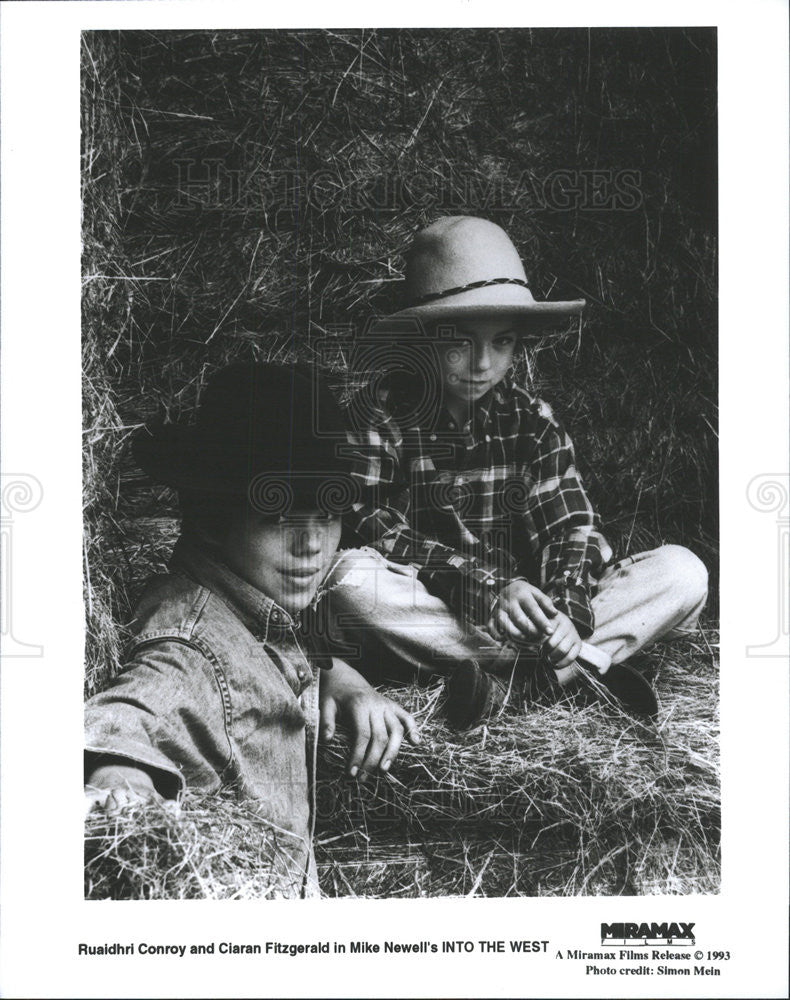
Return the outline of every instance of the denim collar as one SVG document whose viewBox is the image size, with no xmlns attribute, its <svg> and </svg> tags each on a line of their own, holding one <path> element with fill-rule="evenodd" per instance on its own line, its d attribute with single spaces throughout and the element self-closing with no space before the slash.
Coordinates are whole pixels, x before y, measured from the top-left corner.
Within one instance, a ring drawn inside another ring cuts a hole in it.
<svg viewBox="0 0 790 1000">
<path fill-rule="evenodd" d="M 271 634 L 298 627 L 299 623 L 262 592 L 242 579 L 224 564 L 208 546 L 193 535 L 188 534 L 180 536 L 173 550 L 170 565 L 172 570 L 185 572 L 199 583 L 212 591 L 230 607 L 248 628 L 265 643 Z"/>
</svg>

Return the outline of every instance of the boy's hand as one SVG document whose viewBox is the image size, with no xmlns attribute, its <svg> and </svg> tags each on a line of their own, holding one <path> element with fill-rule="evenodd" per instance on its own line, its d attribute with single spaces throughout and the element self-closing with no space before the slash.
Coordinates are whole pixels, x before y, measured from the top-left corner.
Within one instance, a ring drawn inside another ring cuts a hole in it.
<svg viewBox="0 0 790 1000">
<path fill-rule="evenodd" d="M 541 651 L 556 670 L 569 666 L 577 659 L 582 647 L 582 642 L 574 625 L 570 618 L 562 612 L 556 611 L 553 621 L 554 629 L 544 640 Z"/>
<path fill-rule="evenodd" d="M 108 815 L 115 815 L 127 806 L 154 800 L 162 801 L 161 796 L 157 793 L 150 775 L 142 769 L 118 763 L 99 766 L 92 772 L 85 787 L 85 811 L 86 815 L 97 807 L 104 810 Z"/>
<path fill-rule="evenodd" d="M 420 742 L 417 724 L 411 715 L 395 702 L 375 691 L 359 673 L 343 661 L 333 657 L 333 670 L 322 672 L 320 690 L 320 731 L 322 739 L 329 742 L 334 736 L 337 719 L 351 727 L 354 741 L 348 764 L 348 773 L 353 778 L 361 771 L 370 773 L 377 769 L 384 774 L 388 771 L 400 748 L 404 735 L 414 746 Z"/>
<path fill-rule="evenodd" d="M 534 641 L 553 632 L 559 613 L 548 596 L 525 580 L 518 579 L 512 581 L 499 591 L 497 603 L 487 627 L 495 635 L 503 635 L 510 639 Z"/>
</svg>

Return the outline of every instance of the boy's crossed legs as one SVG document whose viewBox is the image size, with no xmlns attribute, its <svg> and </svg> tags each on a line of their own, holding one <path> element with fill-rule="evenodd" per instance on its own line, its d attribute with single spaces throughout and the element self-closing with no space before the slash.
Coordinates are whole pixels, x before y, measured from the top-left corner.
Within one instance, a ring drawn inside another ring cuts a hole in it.
<svg viewBox="0 0 790 1000">
<path fill-rule="evenodd" d="M 516 645 L 493 638 L 486 630 L 463 624 L 441 599 L 429 593 L 418 579 L 415 567 L 392 563 L 371 547 L 339 552 L 326 580 L 328 607 L 327 625 L 332 642 L 345 643 L 344 657 L 352 656 L 363 673 L 373 672 L 397 680 L 426 679 L 434 674 L 449 675 L 460 662 L 475 659 L 491 674 L 509 676 L 519 652 Z M 707 572 L 701 561 L 683 546 L 668 545 L 625 558 L 605 569 L 591 601 L 597 627 L 587 642 L 607 653 L 616 664 L 656 641 L 692 634 L 707 596 Z M 568 675 L 574 671 L 572 666 L 561 673 Z"/>
</svg>

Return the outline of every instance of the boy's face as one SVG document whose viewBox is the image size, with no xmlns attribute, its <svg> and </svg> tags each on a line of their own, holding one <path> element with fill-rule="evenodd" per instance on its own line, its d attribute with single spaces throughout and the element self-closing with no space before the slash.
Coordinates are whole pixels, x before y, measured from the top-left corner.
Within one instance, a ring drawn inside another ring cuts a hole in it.
<svg viewBox="0 0 790 1000">
<path fill-rule="evenodd" d="M 275 522 L 252 511 L 232 524 L 221 546 L 225 562 L 240 577 L 263 593 L 290 614 L 296 614 L 309 604 L 327 571 L 340 540 L 342 519 L 338 516 L 321 513 L 317 510 L 296 512 Z"/>
<path fill-rule="evenodd" d="M 455 323 L 455 339 L 458 344 L 448 348 L 442 355 L 442 376 L 445 393 L 454 399 L 469 405 L 479 399 L 504 378 L 513 361 L 518 338 L 518 332 L 515 321 L 507 318 L 458 319 Z"/>
</svg>

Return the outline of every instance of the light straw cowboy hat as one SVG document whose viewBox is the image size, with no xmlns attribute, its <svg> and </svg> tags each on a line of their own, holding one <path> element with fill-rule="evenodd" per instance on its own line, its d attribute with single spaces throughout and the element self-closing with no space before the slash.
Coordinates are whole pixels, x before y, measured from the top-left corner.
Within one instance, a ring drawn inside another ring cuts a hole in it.
<svg viewBox="0 0 790 1000">
<path fill-rule="evenodd" d="M 515 315 L 526 320 L 529 327 L 555 324 L 571 316 L 580 315 L 585 305 L 585 299 L 552 302 L 536 301 L 529 289 L 523 265 L 515 246 L 501 227 L 487 220 L 466 216 L 453 216 L 440 219 L 416 234 L 407 256 L 404 287 L 405 307 L 395 313 L 395 317 L 416 317 L 424 321 L 439 321 L 443 319 L 497 315 Z"/>
</svg>

